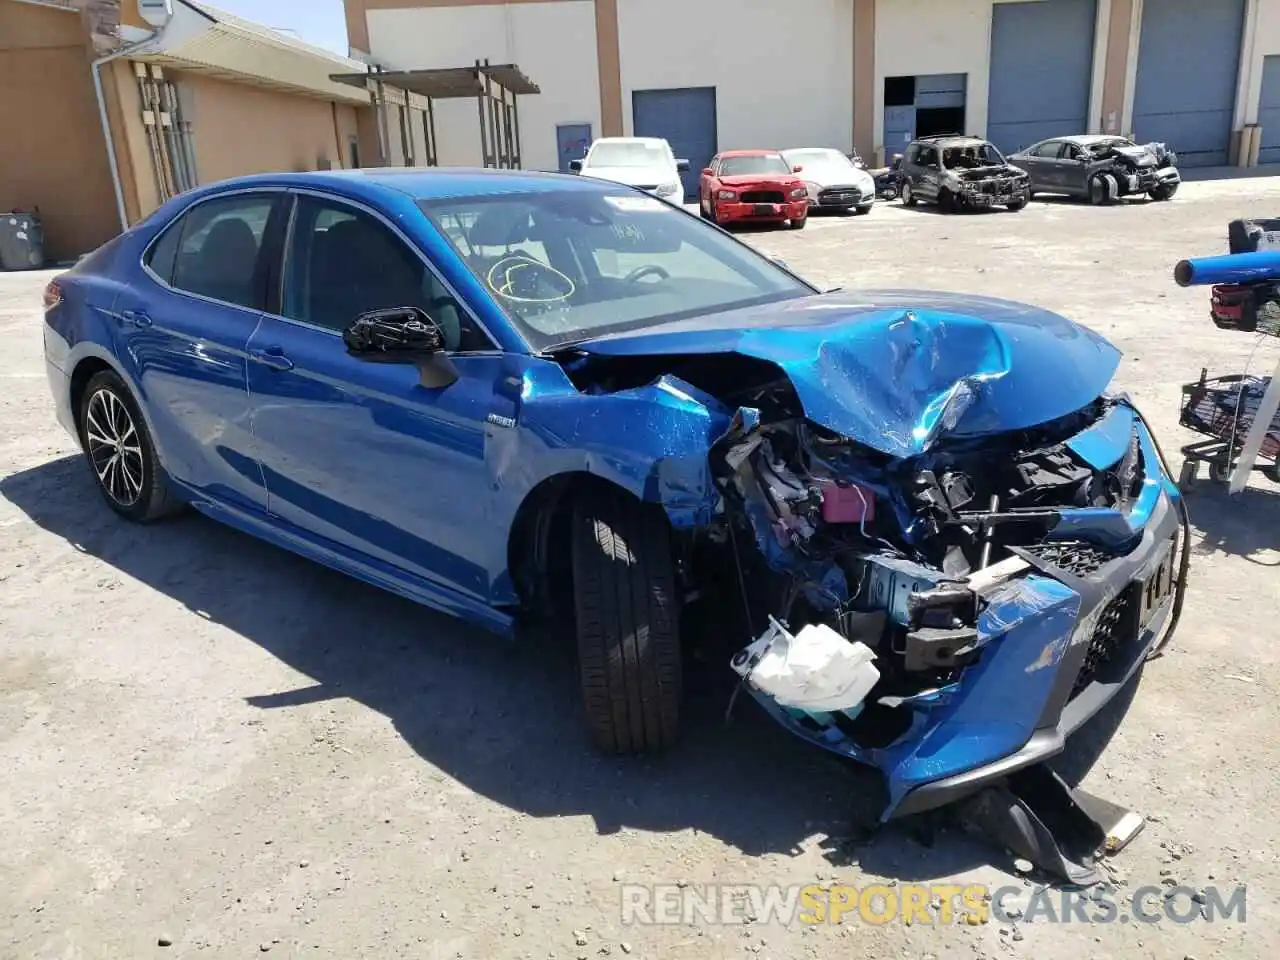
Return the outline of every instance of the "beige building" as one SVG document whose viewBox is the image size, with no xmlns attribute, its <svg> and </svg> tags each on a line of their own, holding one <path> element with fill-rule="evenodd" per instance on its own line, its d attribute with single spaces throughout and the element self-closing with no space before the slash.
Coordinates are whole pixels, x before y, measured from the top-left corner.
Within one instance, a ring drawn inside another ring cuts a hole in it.
<svg viewBox="0 0 1280 960">
<path fill-rule="evenodd" d="M 363 65 L 190 0 L 172 0 L 172 12 L 160 30 L 142 21 L 137 0 L 0 0 L 0 195 L 0 211 L 40 209 L 48 262 L 67 260 L 93 249 L 182 190 L 231 176 L 265 171 L 343 168 L 382 162 L 378 132 L 367 89 L 330 80 L 331 75 L 362 71 Z"/>
</svg>

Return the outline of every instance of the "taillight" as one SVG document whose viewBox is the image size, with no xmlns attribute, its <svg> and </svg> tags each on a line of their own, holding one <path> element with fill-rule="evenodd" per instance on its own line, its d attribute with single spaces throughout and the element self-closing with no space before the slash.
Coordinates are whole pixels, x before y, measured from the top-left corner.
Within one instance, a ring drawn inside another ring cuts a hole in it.
<svg viewBox="0 0 1280 960">
<path fill-rule="evenodd" d="M 63 299 L 61 288 L 56 281 L 50 281 L 44 289 L 43 296 L 44 309 L 47 311 L 52 309 L 59 305 Z"/>
</svg>

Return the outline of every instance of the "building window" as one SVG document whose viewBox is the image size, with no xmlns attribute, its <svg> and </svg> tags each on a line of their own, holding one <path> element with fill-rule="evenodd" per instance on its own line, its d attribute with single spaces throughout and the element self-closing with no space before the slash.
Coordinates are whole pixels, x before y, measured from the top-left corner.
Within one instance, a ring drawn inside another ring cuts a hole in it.
<svg viewBox="0 0 1280 960">
<path fill-rule="evenodd" d="M 350 169 L 358 169 L 361 167 L 358 137 L 351 134 L 348 139 L 348 157 Z"/>
</svg>

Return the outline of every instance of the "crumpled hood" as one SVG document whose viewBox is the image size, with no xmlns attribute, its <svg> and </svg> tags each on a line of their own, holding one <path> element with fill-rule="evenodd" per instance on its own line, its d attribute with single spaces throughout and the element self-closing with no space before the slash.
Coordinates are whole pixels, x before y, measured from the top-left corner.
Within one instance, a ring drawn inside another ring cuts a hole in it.
<svg viewBox="0 0 1280 960">
<path fill-rule="evenodd" d="M 586 167 L 582 170 L 581 175 L 632 186 L 655 186 L 678 181 L 679 176 L 674 166 L 669 169 L 659 167 Z"/>
<path fill-rule="evenodd" d="M 1156 150 L 1150 146 L 1113 147 L 1113 151 L 1130 159 L 1143 166 L 1154 165 L 1158 159 Z"/>
<path fill-rule="evenodd" d="M 1052 312 L 1011 301 L 947 293 L 868 290 L 821 295 L 672 322 L 646 331 L 611 335 L 576 345 L 578 349 L 600 356 L 638 356 L 737 353 L 777 364 L 791 380 L 808 419 L 890 456 L 905 457 L 924 452 L 939 435 L 976 436 L 1027 428 L 1064 416 L 1087 405 L 1106 389 L 1118 365 L 1120 352 L 1099 335 Z"/>
</svg>

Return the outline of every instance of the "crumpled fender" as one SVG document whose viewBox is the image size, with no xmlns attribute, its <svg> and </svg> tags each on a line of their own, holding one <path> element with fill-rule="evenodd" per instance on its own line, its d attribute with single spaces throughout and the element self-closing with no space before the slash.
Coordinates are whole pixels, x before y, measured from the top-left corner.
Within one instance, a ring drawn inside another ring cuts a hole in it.
<svg viewBox="0 0 1280 960">
<path fill-rule="evenodd" d="M 805 298 L 665 324 L 645 332 L 605 337 L 580 345 L 587 352 L 609 356 L 725 353 L 734 352 L 777 364 L 791 381 L 809 420 L 891 456 L 906 457 L 925 452 L 939 435 L 970 437 L 1031 427 L 1066 415 L 1087 405 L 1103 392 L 1117 369 L 1120 352 L 1101 336 L 1050 311 L 1005 300 L 933 292 L 861 291 Z"/>
</svg>

